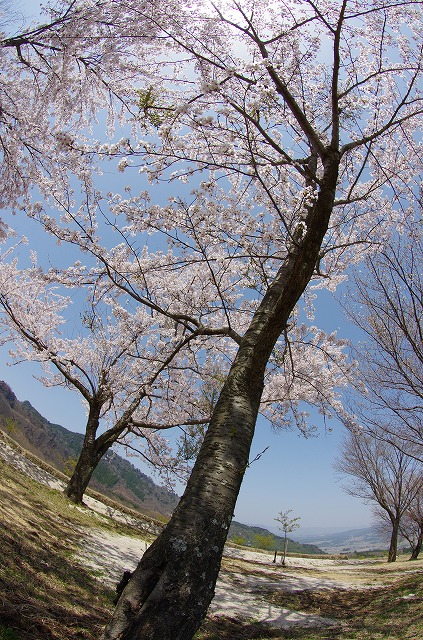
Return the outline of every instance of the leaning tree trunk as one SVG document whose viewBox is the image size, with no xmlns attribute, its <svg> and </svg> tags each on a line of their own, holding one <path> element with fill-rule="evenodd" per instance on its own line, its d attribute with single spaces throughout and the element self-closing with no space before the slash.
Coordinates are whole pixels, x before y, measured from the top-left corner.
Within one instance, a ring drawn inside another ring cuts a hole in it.
<svg viewBox="0 0 423 640">
<path fill-rule="evenodd" d="M 112 444 L 112 442 L 105 447 L 97 440 L 86 445 L 84 440 L 83 447 L 72 475 L 64 491 L 65 495 L 72 501 L 77 504 L 83 503 L 83 497 L 96 468 L 104 454 Z"/>
<path fill-rule="evenodd" d="M 69 481 L 64 491 L 65 495 L 73 502 L 80 505 L 83 501 L 83 496 L 90 481 L 93 473 L 96 467 L 94 460 L 92 451 L 87 448 L 83 448 L 79 457 L 76 465 Z"/>
<path fill-rule="evenodd" d="M 223 549 L 233 514 L 236 499 L 249 458 L 249 452 L 261 395 L 260 375 L 253 381 L 241 367 L 231 378 L 222 394 L 185 492 L 169 524 L 144 555 L 119 602 L 114 617 L 104 634 L 106 639 L 119 638 L 153 640 L 179 640 L 192 638 L 206 612 L 213 595 Z"/>
<path fill-rule="evenodd" d="M 67 485 L 64 491 L 65 495 L 77 504 L 82 503 L 84 493 L 91 479 L 93 473 L 100 459 L 102 454 L 99 456 L 96 440 L 96 435 L 99 425 L 100 406 L 91 405 L 86 427 L 86 430 L 82 446 L 75 468 Z"/>
<path fill-rule="evenodd" d="M 77 504 L 82 503 L 84 494 L 95 470 L 100 461 L 108 449 L 112 446 L 127 427 L 126 424 L 119 424 L 124 421 L 119 421 L 116 425 L 102 434 L 97 439 L 93 433 L 87 429 L 82 448 L 73 473 L 64 492 L 71 500 Z"/>
<path fill-rule="evenodd" d="M 248 465 L 250 448 L 261 397 L 265 366 L 275 338 L 262 322 L 257 322 L 260 326 L 246 334 L 222 391 L 186 489 L 167 527 L 146 552 L 119 600 L 115 613 L 105 632 L 104 639 L 183 640 L 191 639 L 201 622 L 212 599 L 224 546 L 244 473 Z"/>
<path fill-rule="evenodd" d="M 96 436 L 99 425 L 100 415 L 103 404 L 101 401 L 92 401 L 87 422 L 82 448 L 73 473 L 64 492 L 72 501 L 78 504 L 83 503 L 83 496 L 98 464 L 106 452 L 118 439 L 128 427 L 129 422 L 133 413 L 139 405 L 145 393 L 142 392 L 134 398 L 122 415 L 113 426 L 97 437 Z"/>
<path fill-rule="evenodd" d="M 299 240 L 266 293 L 243 339 L 218 401 L 202 446 L 183 496 L 168 525 L 144 555 L 120 598 L 112 619 L 105 630 L 103 640 L 191 640 L 205 615 L 213 596 L 223 550 L 242 480 L 249 461 L 249 453 L 262 392 L 265 369 L 272 350 L 294 307 L 312 276 L 333 206 L 339 157 L 335 157 L 327 165 L 327 171 L 316 203 L 307 216 L 307 232 L 305 238 Z"/>
</svg>

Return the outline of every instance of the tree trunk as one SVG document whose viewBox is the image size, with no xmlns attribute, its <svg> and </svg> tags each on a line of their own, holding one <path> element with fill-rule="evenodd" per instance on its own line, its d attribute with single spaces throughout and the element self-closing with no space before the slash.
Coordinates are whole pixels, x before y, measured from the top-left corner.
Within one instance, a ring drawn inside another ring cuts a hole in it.
<svg viewBox="0 0 423 640">
<path fill-rule="evenodd" d="M 412 549 L 412 553 L 410 557 L 410 560 L 417 560 L 422 548 L 423 544 L 423 527 L 421 527 L 419 533 L 417 540 L 415 544 Z"/>
<path fill-rule="evenodd" d="M 286 558 L 288 542 L 287 538 L 287 534 L 285 531 L 284 548 L 282 560 L 282 566 L 285 566 L 286 564 Z"/>
<path fill-rule="evenodd" d="M 119 602 L 114 617 L 106 630 L 104 638 L 108 640 L 118 638 L 152 640 L 190 640 L 201 622 L 213 596 L 223 550 L 242 479 L 249 460 L 249 452 L 262 391 L 261 375 L 251 377 L 245 368 L 239 367 L 229 378 L 222 393 L 185 492 L 167 527 L 145 554 L 134 573 Z"/>
<path fill-rule="evenodd" d="M 83 503 L 83 496 L 91 479 L 92 475 L 101 459 L 109 448 L 114 444 L 126 429 L 133 413 L 138 406 L 144 394 L 140 393 L 130 404 L 126 410 L 113 426 L 96 438 L 97 431 L 99 427 L 100 415 L 104 400 L 93 399 L 91 404 L 82 447 L 76 466 L 72 475 L 64 492 L 72 501 L 78 504 Z"/>
<path fill-rule="evenodd" d="M 75 503 L 79 504 L 83 502 L 83 495 L 90 481 L 94 471 L 104 453 L 107 448 L 101 447 L 96 439 L 96 434 L 99 427 L 99 422 L 102 405 L 100 402 L 91 401 L 85 434 L 81 450 L 74 470 L 64 492 L 67 497 Z"/>
<path fill-rule="evenodd" d="M 398 542 L 399 526 L 399 522 L 396 520 L 392 520 L 392 531 L 389 550 L 388 553 L 388 562 L 395 562 L 397 558 L 397 548 Z"/>
<path fill-rule="evenodd" d="M 106 452 L 124 431 L 126 427 L 119 430 L 115 429 L 110 429 L 94 440 L 90 436 L 86 434 L 78 460 L 73 473 L 64 491 L 68 498 L 77 504 L 83 503 L 83 496 L 98 464 Z"/>
<path fill-rule="evenodd" d="M 112 619 L 105 630 L 103 640 L 191 640 L 205 615 L 213 596 L 224 546 L 244 473 L 248 465 L 250 448 L 261 397 L 266 366 L 277 339 L 285 327 L 292 311 L 312 276 L 333 206 L 339 158 L 336 153 L 329 164 L 316 204 L 310 209 L 306 221 L 307 236 L 300 240 L 282 266 L 259 306 L 243 339 L 220 396 L 185 492 L 168 525 L 144 555 L 120 598 Z"/>
<path fill-rule="evenodd" d="M 77 463 L 69 481 L 64 491 L 65 495 L 73 502 L 80 505 L 83 501 L 83 496 L 96 466 L 97 465 L 93 462 L 93 458 L 91 452 L 83 448 L 79 457 Z"/>
</svg>

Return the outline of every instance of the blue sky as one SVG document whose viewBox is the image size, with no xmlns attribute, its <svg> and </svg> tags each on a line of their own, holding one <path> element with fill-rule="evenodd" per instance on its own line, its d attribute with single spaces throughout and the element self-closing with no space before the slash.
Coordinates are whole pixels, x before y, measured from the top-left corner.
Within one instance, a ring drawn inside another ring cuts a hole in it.
<svg viewBox="0 0 423 640">
<path fill-rule="evenodd" d="M 259 420 L 252 448 L 251 459 L 268 447 L 267 451 L 247 470 L 235 512 L 235 518 L 243 523 L 263 525 L 276 530 L 274 519 L 278 512 L 292 509 L 292 515 L 301 517 L 301 531 L 311 528 L 336 528 L 340 530 L 368 526 L 372 521 L 370 508 L 346 494 L 336 476 L 333 465 L 343 433 L 343 427 L 332 420 L 329 424 L 333 430 L 326 432 L 322 416 L 314 416 L 316 424 L 320 426 L 320 436 L 306 440 L 295 431 L 275 434 L 263 419 Z M 34 377 L 39 371 L 35 365 L 26 363 L 11 367 L 6 366 L 7 348 L 0 349 L 0 378 L 7 382 L 20 400 L 29 400 L 34 407 L 51 422 L 58 423 L 71 430 L 82 431 L 85 423 L 85 413 L 77 393 L 58 388 L 44 388 Z M 327 293 L 318 297 L 316 324 L 327 331 L 338 330 L 340 338 L 353 336 L 351 326 L 346 323 L 338 306 Z M 40 3 L 29 0 L 21 0 L 13 7 L 36 18 Z M 23 232 L 32 238 L 36 235 L 39 250 L 43 247 L 43 240 L 30 221 L 15 221 Z"/>
</svg>

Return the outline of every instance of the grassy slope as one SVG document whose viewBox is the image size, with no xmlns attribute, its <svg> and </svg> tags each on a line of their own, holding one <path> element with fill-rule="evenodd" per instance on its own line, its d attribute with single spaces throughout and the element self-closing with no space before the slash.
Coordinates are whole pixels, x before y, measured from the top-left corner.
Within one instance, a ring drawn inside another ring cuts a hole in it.
<svg viewBox="0 0 423 640">
<path fill-rule="evenodd" d="M 19 401 L 8 384 L 0 380 L 0 429 L 9 435 L 25 449 L 61 472 L 69 473 L 74 467 L 82 445 L 83 437 L 81 433 L 72 432 L 59 425 L 51 423 L 45 418 L 27 401 Z M 107 451 L 94 472 L 90 487 L 101 492 L 131 508 L 139 509 L 155 518 L 169 517 L 178 502 L 178 497 L 172 492 L 163 487 L 156 485 L 152 479 L 143 473 L 128 461 L 112 451 Z"/>
<path fill-rule="evenodd" d="M 73 507 L 61 493 L 40 485 L 21 474 L 0 459 L 0 640 L 98 640 L 102 627 L 112 610 L 113 593 L 99 584 L 92 573 L 80 566 L 72 557 L 77 550 L 82 528 L 99 527 L 99 520 Z M 285 633 L 269 632 L 253 624 L 243 624 L 235 620 L 207 620 L 195 637 L 199 640 L 245 640 L 279 638 L 311 640 L 420 640 L 423 636 L 423 578 L 421 574 L 406 575 L 387 588 L 352 592 L 327 590 L 298 592 L 293 595 L 279 590 L 271 594 L 272 601 L 286 607 L 308 612 L 316 612 L 340 621 L 335 628 L 323 630 L 292 629 Z M 120 529 L 115 523 L 110 522 L 109 528 Z"/>
<path fill-rule="evenodd" d="M 0 573 L 0 640 L 97 640 L 102 626 L 112 610 L 112 594 L 98 585 L 94 577 L 71 558 L 77 549 L 80 527 L 92 526 L 91 519 L 79 510 L 70 507 L 69 503 L 61 493 L 49 489 L 31 480 L 0 460 L 0 546 L 1 550 Z"/>
</svg>

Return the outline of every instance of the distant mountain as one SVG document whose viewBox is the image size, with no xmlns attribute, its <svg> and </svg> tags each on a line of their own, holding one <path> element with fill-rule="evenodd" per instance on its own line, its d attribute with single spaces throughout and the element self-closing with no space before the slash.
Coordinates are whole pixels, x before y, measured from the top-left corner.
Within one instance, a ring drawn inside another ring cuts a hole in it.
<svg viewBox="0 0 423 640">
<path fill-rule="evenodd" d="M 6 382 L 0 381 L 0 428 L 32 454 L 64 473 L 71 468 L 81 449 L 83 438 L 82 434 L 69 431 L 60 425 L 51 423 L 45 418 L 27 401 L 20 402 Z M 90 487 L 148 515 L 155 516 L 169 516 L 175 507 L 179 499 L 176 494 L 156 484 L 132 464 L 112 451 L 108 451 L 100 462 L 94 473 Z"/>
<path fill-rule="evenodd" d="M 334 533 L 326 533 L 306 535 L 299 536 L 301 541 L 317 545 L 328 553 L 345 553 L 362 552 L 374 550 L 382 550 L 387 548 L 388 540 L 374 527 L 369 527 L 365 528 L 353 529 Z"/>
<path fill-rule="evenodd" d="M 284 537 L 271 533 L 268 529 L 258 526 L 251 526 L 232 521 L 229 531 L 228 540 L 244 546 L 252 546 L 258 548 L 267 548 L 271 550 L 277 550 L 282 551 L 284 547 Z M 294 541 L 288 537 L 288 553 L 314 555 L 318 554 L 320 555 L 325 553 L 323 550 L 314 544 L 305 544 Z"/>
</svg>

